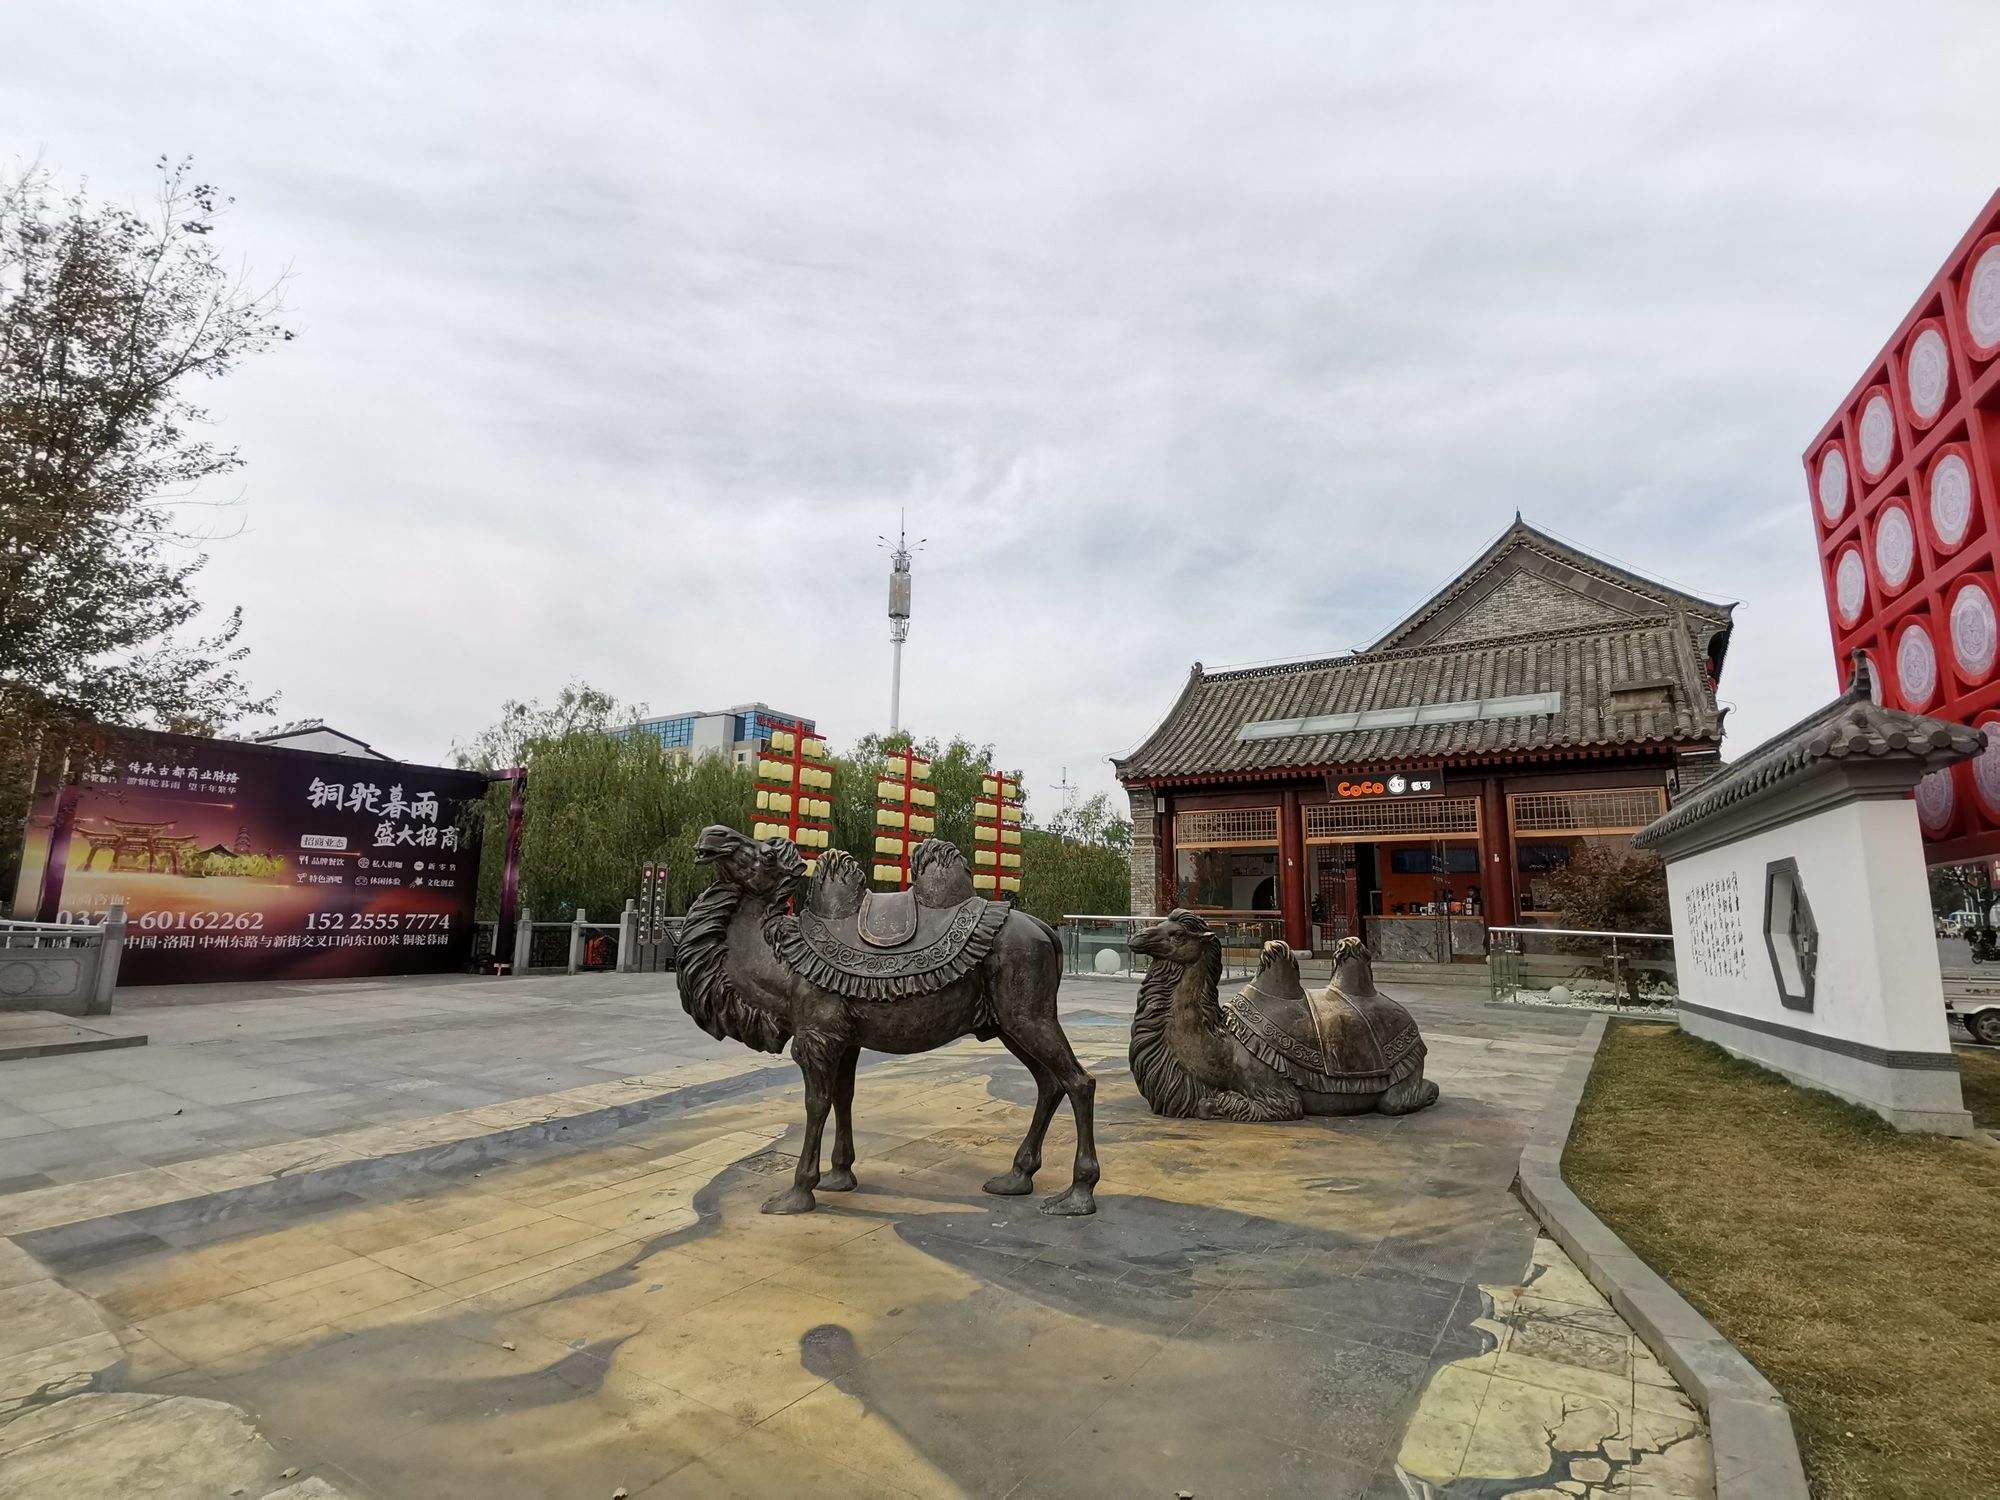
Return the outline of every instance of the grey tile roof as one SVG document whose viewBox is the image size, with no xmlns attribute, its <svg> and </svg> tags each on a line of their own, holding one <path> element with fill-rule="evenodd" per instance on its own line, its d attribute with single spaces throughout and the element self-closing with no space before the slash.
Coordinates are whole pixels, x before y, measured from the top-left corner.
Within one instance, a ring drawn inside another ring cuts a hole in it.
<svg viewBox="0 0 2000 1500">
<path fill-rule="evenodd" d="M 1179 699 L 1155 732 L 1115 767 L 1125 782 L 1255 775 L 1338 766 L 1363 767 L 1398 762 L 1720 742 L 1723 724 L 1705 668 L 1709 640 L 1728 636 L 1730 607 L 1652 583 L 1547 537 L 1517 520 L 1480 559 L 1384 639 L 1406 642 L 1323 659 L 1208 673 L 1196 662 Z M 1561 712 L 1533 716 L 1411 725 L 1242 741 L 1238 732 L 1249 722 L 1548 692 L 1562 693 Z M 1612 707 L 1612 690 L 1657 684 L 1669 688 L 1665 706 Z M 1560 628 L 1522 629 L 1524 587 L 1531 611 L 1535 589 L 1547 597 L 1546 617 Z"/>
<path fill-rule="evenodd" d="M 1515 753 L 1585 747 L 1663 745 L 1720 738 L 1721 722 L 1684 625 L 1671 619 L 1657 619 L 1585 633 L 1562 631 L 1464 646 L 1359 653 L 1314 662 L 1205 674 L 1197 662 L 1180 700 L 1154 735 L 1116 766 L 1126 781 Z M 1563 693 L 1561 712 L 1516 718 L 1424 724 L 1244 742 L 1237 737 L 1245 723 L 1298 716 L 1547 692 Z M 1671 706 L 1615 712 L 1608 703 L 1612 686 L 1664 681 L 1673 685 Z"/>
<path fill-rule="evenodd" d="M 1831 762 L 1908 760 L 1919 763 L 1926 771 L 1967 759 L 1985 749 L 1982 731 L 1931 717 L 1885 708 L 1872 702 L 1866 663 L 1858 663 L 1847 693 L 1733 762 L 1712 779 L 1633 838 L 1637 847 L 1649 847 L 1669 839 L 1722 809 L 1762 796 Z"/>
</svg>

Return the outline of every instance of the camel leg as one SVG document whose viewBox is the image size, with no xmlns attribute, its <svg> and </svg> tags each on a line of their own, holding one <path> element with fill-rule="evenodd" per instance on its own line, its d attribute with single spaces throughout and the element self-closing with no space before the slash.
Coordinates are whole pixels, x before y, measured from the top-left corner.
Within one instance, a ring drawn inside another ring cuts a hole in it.
<svg viewBox="0 0 2000 1500">
<path fill-rule="evenodd" d="M 854 1190 L 858 1184 L 852 1169 L 855 1158 L 851 1113 L 859 1051 L 859 1046 L 847 1048 L 837 1063 L 832 1104 L 835 1122 L 835 1137 L 831 1158 L 831 1169 L 817 1185 L 823 1190 L 841 1192 Z"/>
<path fill-rule="evenodd" d="M 801 1068 L 805 1085 L 807 1118 L 801 1150 L 791 1188 L 768 1199 L 762 1206 L 763 1213 L 784 1214 L 811 1212 L 816 1206 L 814 1190 L 820 1179 L 821 1142 L 824 1125 L 834 1096 L 840 1053 L 813 1043 L 802 1034 L 793 1041 L 793 1056 Z"/>
<path fill-rule="evenodd" d="M 1031 1072 L 1037 1089 L 1037 1098 L 1031 1123 L 1015 1155 L 1011 1171 L 988 1180 L 982 1187 L 986 1193 L 1005 1196 L 1026 1195 L 1032 1191 L 1033 1179 L 1041 1164 L 1042 1144 L 1063 1090 L 1052 1073 L 1003 1030 L 1001 1039 L 1011 1053 Z"/>
<path fill-rule="evenodd" d="M 1015 1041 L 1046 1070 L 1069 1099 L 1076 1127 L 1076 1152 L 1072 1184 L 1067 1190 L 1042 1202 L 1040 1212 L 1058 1216 L 1088 1215 L 1095 1212 L 1094 1187 L 1101 1175 L 1094 1144 L 1094 1081 L 1076 1059 L 1051 1005 L 1047 1014 L 1013 1018 Z"/>
</svg>

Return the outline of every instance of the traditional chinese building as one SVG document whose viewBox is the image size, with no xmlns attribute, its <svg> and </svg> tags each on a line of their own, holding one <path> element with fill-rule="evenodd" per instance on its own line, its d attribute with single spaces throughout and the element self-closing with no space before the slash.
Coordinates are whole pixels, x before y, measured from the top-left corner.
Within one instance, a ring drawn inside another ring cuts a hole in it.
<svg viewBox="0 0 2000 1500">
<path fill-rule="evenodd" d="M 1584 844 L 1622 844 L 1718 767 L 1723 715 L 1715 699 L 1734 609 L 1645 578 L 1540 533 L 1517 519 L 1478 560 L 1370 647 L 1335 657 L 1207 673 L 1198 661 L 1162 724 L 1115 767 L 1130 796 L 1133 817 L 1132 910 L 1143 915 L 1179 906 L 1212 914 L 1278 919 L 1292 947 L 1320 950 L 1353 933 L 1388 960 L 1479 959 L 1488 924 L 1555 923 L 1543 887 Z"/>
</svg>

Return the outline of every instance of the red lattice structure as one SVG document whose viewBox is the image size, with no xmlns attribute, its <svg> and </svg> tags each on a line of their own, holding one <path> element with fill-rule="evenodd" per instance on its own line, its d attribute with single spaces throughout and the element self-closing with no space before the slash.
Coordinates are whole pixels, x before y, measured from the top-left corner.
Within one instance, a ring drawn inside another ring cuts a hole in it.
<svg viewBox="0 0 2000 1500">
<path fill-rule="evenodd" d="M 876 828 L 872 874 L 877 883 L 900 889 L 910 885 L 910 857 L 916 845 L 935 832 L 935 791 L 929 784 L 931 769 L 929 759 L 906 748 L 888 752 L 877 788 Z"/>
<path fill-rule="evenodd" d="M 809 873 L 816 867 L 818 852 L 830 846 L 833 778 L 825 739 L 797 725 L 774 731 L 757 764 L 756 820 L 753 835 L 758 840 L 779 835 L 790 839 L 800 848 Z"/>
<path fill-rule="evenodd" d="M 974 803 L 974 888 L 996 898 L 1020 892 L 1021 853 L 1022 785 L 1019 771 L 1011 773 L 996 773 L 982 779 L 980 798 Z"/>
<path fill-rule="evenodd" d="M 1928 858 L 1935 862 L 2000 853 L 2000 492 L 2000 193 L 1994 195 L 1804 456 L 1831 633 L 1843 688 L 1851 679 L 1856 652 L 1866 659 L 1882 702 L 1984 729 L 1990 749 L 1970 763 L 1934 772 L 1917 787 L 1916 800 Z"/>
</svg>

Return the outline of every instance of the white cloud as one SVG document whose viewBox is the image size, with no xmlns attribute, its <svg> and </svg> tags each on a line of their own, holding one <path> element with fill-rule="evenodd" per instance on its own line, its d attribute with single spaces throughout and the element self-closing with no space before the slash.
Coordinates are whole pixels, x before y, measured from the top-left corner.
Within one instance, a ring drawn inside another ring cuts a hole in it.
<svg viewBox="0 0 2000 1500">
<path fill-rule="evenodd" d="M 248 461 L 248 532 L 218 547 L 204 588 L 247 609 L 256 670 L 294 714 L 318 713 L 401 755 L 437 757 L 509 697 L 550 692 L 575 674 L 661 710 L 758 698 L 816 716 L 838 742 L 886 719 L 889 665 L 879 533 L 905 504 L 923 534 L 904 705 L 918 730 L 992 740 L 1046 809 L 1060 769 L 1088 792 L 1165 710 L 1188 668 L 1363 644 L 1443 580 L 1514 514 L 1704 593 L 1744 601 L 1724 688 L 1740 748 L 1815 705 L 1834 681 L 1798 456 L 1994 186 L 1991 8 L 1968 4 L 839 7 L 64 5 L 15 30 L 0 65 L 0 140 L 120 195 L 140 191 L 152 156 L 187 151 L 239 200 L 225 234 L 256 265 L 293 264 L 300 341 L 233 376 L 213 404 Z"/>
</svg>

